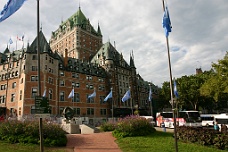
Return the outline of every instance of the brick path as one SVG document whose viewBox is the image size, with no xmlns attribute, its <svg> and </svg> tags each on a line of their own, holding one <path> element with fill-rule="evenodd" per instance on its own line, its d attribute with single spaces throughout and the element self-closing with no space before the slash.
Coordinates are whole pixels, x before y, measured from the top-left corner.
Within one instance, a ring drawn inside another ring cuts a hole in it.
<svg viewBox="0 0 228 152">
<path fill-rule="evenodd" d="M 118 146 L 115 142 L 115 138 L 113 137 L 111 132 L 102 132 L 102 133 L 84 134 L 69 134 L 67 135 L 68 141 L 66 148 L 70 149 L 74 149 L 74 152 L 113 152 L 121 152 L 121 151 Z"/>
</svg>

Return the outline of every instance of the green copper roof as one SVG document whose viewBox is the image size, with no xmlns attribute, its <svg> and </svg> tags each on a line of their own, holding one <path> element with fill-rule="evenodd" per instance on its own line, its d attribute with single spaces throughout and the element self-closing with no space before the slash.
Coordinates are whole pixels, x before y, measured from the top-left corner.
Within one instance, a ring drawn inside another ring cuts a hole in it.
<svg viewBox="0 0 228 152">
<path fill-rule="evenodd" d="M 119 53 L 113 46 L 110 42 L 108 42 L 104 44 L 103 45 L 100 49 L 95 55 L 92 59 L 91 62 L 92 63 L 100 64 L 99 63 L 99 59 L 101 56 L 106 60 L 113 60 L 114 65 L 121 66 L 126 67 L 124 68 L 129 68 L 130 66 L 128 64 L 123 58 L 122 54 L 119 54 Z M 124 63 L 125 64 L 120 64 L 120 61 L 123 61 Z"/>
</svg>

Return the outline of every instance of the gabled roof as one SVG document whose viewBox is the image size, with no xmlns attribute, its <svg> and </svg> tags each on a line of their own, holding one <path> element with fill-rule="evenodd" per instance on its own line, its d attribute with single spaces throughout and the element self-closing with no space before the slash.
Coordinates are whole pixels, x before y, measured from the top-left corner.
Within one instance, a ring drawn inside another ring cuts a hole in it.
<svg viewBox="0 0 228 152">
<path fill-rule="evenodd" d="M 39 32 L 40 40 L 40 53 L 46 53 L 44 52 L 51 53 L 52 53 L 50 46 L 45 37 L 42 31 Z M 37 36 L 30 46 L 27 47 L 27 51 L 25 52 L 30 53 L 30 52 L 32 53 L 37 52 L 37 43 L 38 39 Z"/>
<path fill-rule="evenodd" d="M 92 63 L 94 63 L 99 64 L 99 60 L 102 56 L 105 60 L 112 60 L 114 64 L 114 65 L 121 66 L 127 68 L 131 67 L 128 64 L 123 58 L 122 54 L 119 54 L 119 53 L 113 46 L 110 42 L 108 42 L 104 44 L 103 45 L 100 49 L 95 55 L 92 59 L 91 62 Z M 125 64 L 120 64 L 121 62 Z"/>
</svg>

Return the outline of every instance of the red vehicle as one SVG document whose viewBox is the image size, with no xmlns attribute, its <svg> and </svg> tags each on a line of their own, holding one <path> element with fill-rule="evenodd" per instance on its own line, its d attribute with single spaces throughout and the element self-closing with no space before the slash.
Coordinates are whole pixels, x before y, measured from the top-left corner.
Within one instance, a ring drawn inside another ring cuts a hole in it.
<svg viewBox="0 0 228 152">
<path fill-rule="evenodd" d="M 176 121 L 179 126 L 187 126 L 198 127 L 202 127 L 202 121 L 200 117 L 200 115 L 198 111 L 179 111 L 177 114 Z M 157 126 L 161 127 L 161 123 L 164 122 L 165 126 L 165 127 L 170 128 L 174 128 L 174 124 L 173 113 L 171 112 L 158 112 L 156 116 L 156 120 Z"/>
</svg>

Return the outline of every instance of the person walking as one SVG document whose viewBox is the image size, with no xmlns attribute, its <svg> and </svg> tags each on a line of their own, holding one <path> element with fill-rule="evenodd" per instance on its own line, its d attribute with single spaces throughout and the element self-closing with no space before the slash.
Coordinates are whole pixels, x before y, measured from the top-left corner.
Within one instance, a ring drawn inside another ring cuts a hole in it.
<svg viewBox="0 0 228 152">
<path fill-rule="evenodd" d="M 220 131 L 218 130 L 220 129 L 217 122 L 215 122 L 214 126 L 214 130 L 216 131 Z"/>
</svg>

